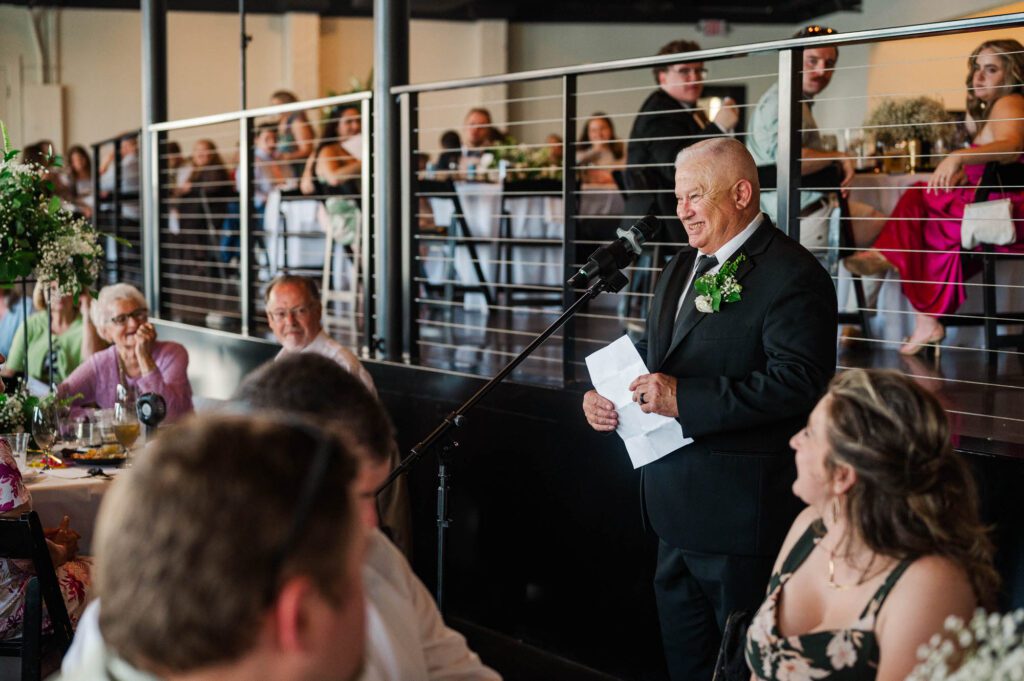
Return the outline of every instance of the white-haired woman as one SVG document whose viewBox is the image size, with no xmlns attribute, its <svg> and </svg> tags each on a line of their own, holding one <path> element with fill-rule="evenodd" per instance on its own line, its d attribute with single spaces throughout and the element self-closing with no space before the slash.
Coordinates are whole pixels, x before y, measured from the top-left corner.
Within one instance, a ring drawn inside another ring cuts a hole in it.
<svg viewBox="0 0 1024 681">
<path fill-rule="evenodd" d="M 59 392 L 62 396 L 82 394 L 74 406 L 96 405 L 108 409 L 115 404 L 118 384 L 133 386 L 139 395 L 149 392 L 160 394 L 166 402 L 168 423 L 193 411 L 191 387 L 187 376 L 188 356 L 186 349 L 178 343 L 157 341 L 155 328 L 148 322 L 148 309 L 144 297 L 135 287 L 122 283 L 104 287 L 91 307 L 93 321 L 100 336 L 112 344 L 109 348 L 95 354 L 82 364 L 60 385 Z"/>
</svg>

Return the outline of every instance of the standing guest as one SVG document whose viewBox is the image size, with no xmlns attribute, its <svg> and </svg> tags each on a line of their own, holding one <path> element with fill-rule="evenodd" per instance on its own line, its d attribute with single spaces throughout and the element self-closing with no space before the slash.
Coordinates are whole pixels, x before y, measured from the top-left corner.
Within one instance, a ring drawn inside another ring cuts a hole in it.
<svg viewBox="0 0 1024 681">
<path fill-rule="evenodd" d="M 902 681 L 917 664 L 917 649 L 940 631 L 949 615 L 968 620 L 977 606 L 994 607 L 999 579 L 992 562 L 993 549 L 979 515 L 978 496 L 966 461 L 952 450 L 947 415 L 936 398 L 899 372 L 854 369 L 837 376 L 803 428 L 792 440 L 798 474 L 791 490 L 808 506 L 793 523 L 779 554 L 765 600 L 748 630 L 745 654 L 754 678 L 774 681 L 794 678 L 794 668 L 802 679 L 840 678 L 856 681 Z"/>
<path fill-rule="evenodd" d="M 44 530 L 46 545 L 56 572 L 58 585 L 72 624 L 76 625 L 82 615 L 91 591 L 91 560 L 77 555 L 79 534 L 70 529 L 70 517 L 65 515 L 59 528 Z M 11 639 L 21 635 L 24 616 L 26 591 L 33 576 L 31 561 L 0 559 L 0 639 Z M 15 518 L 32 511 L 32 496 L 23 482 L 21 473 L 6 440 L 0 438 L 0 517 Z M 49 617 L 44 614 L 44 626 L 49 626 Z M 4 383 L 0 379 L 0 395 L 4 390 Z M 0 353 L 0 367 L 6 358 Z"/>
<path fill-rule="evenodd" d="M 361 380 L 371 392 L 376 393 L 372 378 L 354 353 L 327 335 L 322 326 L 321 317 L 322 309 L 316 284 L 312 279 L 291 275 L 280 275 L 268 284 L 265 294 L 265 301 L 268 323 L 277 341 L 283 346 L 276 357 L 280 358 L 290 353 L 313 352 L 330 358 Z"/>
<path fill-rule="evenodd" d="M 274 161 L 277 145 L 277 127 L 272 124 L 264 124 L 257 127 L 254 149 L 253 176 L 253 201 L 257 219 L 262 218 L 263 211 L 268 197 L 272 190 L 294 180 L 290 165 L 283 165 Z M 238 180 L 236 176 L 236 189 L 238 186 Z"/>
<path fill-rule="evenodd" d="M 138 395 L 150 392 L 160 394 L 167 403 L 166 421 L 171 422 L 193 411 L 191 386 L 187 375 L 188 353 L 179 343 L 156 341 L 156 330 L 148 320 L 148 309 L 144 297 L 133 285 L 121 283 L 104 287 L 93 305 L 92 315 L 99 334 L 113 345 L 96 353 L 78 367 L 59 387 L 58 393 L 62 396 L 82 395 L 73 406 L 97 405 L 101 408 L 111 408 L 116 403 L 118 385 L 133 387 Z"/>
<path fill-rule="evenodd" d="M 587 121 L 581 132 L 576 154 L 576 163 L 580 166 L 595 166 L 582 169 L 582 185 L 617 187 L 613 172 L 621 170 L 625 160 L 625 145 L 616 138 L 613 121 L 604 112 L 594 112 Z"/>
<path fill-rule="evenodd" d="M 9 355 L 11 346 L 15 335 L 20 325 L 32 312 L 30 301 L 22 296 L 20 291 L 15 285 L 10 288 L 0 290 L 0 355 Z"/>
<path fill-rule="evenodd" d="M 823 149 L 822 138 L 812 111 L 813 98 L 818 95 L 830 84 L 838 58 L 838 48 L 833 46 L 803 49 L 802 89 L 801 158 L 800 175 L 812 174 L 834 164 L 841 166 L 843 176 L 840 185 L 845 195 L 855 173 L 855 160 L 846 153 Z M 758 166 L 775 166 L 778 146 L 779 112 L 778 84 L 774 83 L 760 98 L 752 114 L 747 145 Z M 805 191 L 800 192 L 801 242 L 819 258 L 824 258 L 823 250 L 828 246 L 827 217 L 834 207 L 830 198 L 821 192 Z M 854 200 L 848 200 L 850 222 L 856 247 L 865 247 L 872 243 L 882 228 L 884 216 L 868 204 Z M 761 209 L 775 221 L 777 211 L 777 194 L 773 190 L 761 194 Z M 795 34 L 794 39 L 837 33 L 834 29 L 813 25 L 805 28 Z"/>
<path fill-rule="evenodd" d="M 549 158 L 548 163 L 554 170 L 560 170 L 563 163 L 564 155 L 564 142 L 561 136 L 552 132 L 546 136 L 545 141 Z"/>
<path fill-rule="evenodd" d="M 486 149 L 499 143 L 503 136 L 493 125 L 493 120 L 489 109 L 477 107 L 469 110 L 463 122 L 462 135 L 462 157 L 460 165 L 461 169 L 465 171 L 472 165 L 478 165 Z"/>
<path fill-rule="evenodd" d="M 275 158 L 280 161 L 288 161 L 293 176 L 300 177 L 303 171 L 306 160 L 314 150 L 315 136 L 314 130 L 304 111 L 294 111 L 279 114 L 277 118 L 278 137 Z M 294 93 L 286 90 L 279 90 L 271 95 L 271 105 L 275 106 L 295 103 L 299 100 Z"/>
<path fill-rule="evenodd" d="M 87 218 L 91 216 L 93 205 L 93 180 L 91 159 L 85 148 L 79 145 L 74 145 L 67 151 L 67 168 L 66 177 L 69 199 L 73 205 L 76 212 Z"/>
<path fill-rule="evenodd" d="M 660 65 L 654 68 L 654 75 L 658 88 L 645 99 L 631 129 L 627 155 L 629 165 L 624 179 L 629 195 L 625 210 L 628 226 L 644 215 L 653 214 L 663 217 L 674 214 L 675 202 L 672 193 L 674 182 L 672 163 L 680 151 L 706 137 L 721 135 L 734 128 L 740 117 L 732 99 L 727 98 L 712 123 L 696 104 L 703 91 L 707 70 L 702 61 L 682 61 L 678 63 Z M 659 55 L 698 51 L 700 46 L 691 41 L 677 40 L 664 45 L 659 51 Z M 666 224 L 664 241 L 683 244 L 686 240 L 684 231 L 677 224 Z"/>
<path fill-rule="evenodd" d="M 360 572 L 365 550 L 365 534 L 357 519 L 351 489 L 357 467 L 348 447 L 335 437 L 293 418 L 288 423 L 265 413 L 259 416 L 216 415 L 191 420 L 158 439 L 129 475 L 118 478 L 104 500 L 97 525 L 97 592 L 103 602 L 98 621 L 104 645 L 89 646 L 78 665 L 60 677 L 65 681 L 204 681 L 354 681 L 365 665 L 366 611 Z"/>
<path fill-rule="evenodd" d="M 757 169 L 748 151 L 737 140 L 716 137 L 685 149 L 676 161 L 676 211 L 692 247 L 676 255 L 659 276 L 644 337 L 636 346 L 650 371 L 628 386 L 643 412 L 675 418 L 693 442 L 647 465 L 642 472 L 646 514 L 660 541 L 654 585 L 664 647 L 672 680 L 710 681 L 725 619 L 734 610 L 754 610 L 760 602 L 773 560 L 798 509 L 789 489 L 796 474 L 787 441 L 799 430 L 833 374 L 835 364 L 837 302 L 830 276 L 807 251 L 780 231 L 759 210 Z M 722 305 L 717 313 L 701 311 L 693 281 L 703 274 L 715 274 L 727 263 L 736 268 L 733 278 L 742 288 L 740 300 Z M 614 431 L 620 420 L 612 402 L 592 390 L 584 396 L 583 409 L 589 424 L 597 431 Z"/>
<path fill-rule="evenodd" d="M 102 210 L 112 210 L 113 204 L 109 203 L 116 189 L 122 195 L 121 206 L 121 215 L 115 217 L 119 219 L 139 220 L 138 196 L 140 185 L 140 178 L 137 133 L 125 133 L 118 141 L 120 160 L 120 186 L 116 187 L 115 151 L 111 149 L 101 161 L 98 171 L 100 178 L 100 200 L 108 202 L 101 205 Z"/>
<path fill-rule="evenodd" d="M 31 315 L 26 323 L 20 324 L 13 341 L 6 365 L 0 373 L 6 377 L 12 377 L 26 368 L 25 337 L 27 333 L 28 355 L 27 359 L 28 375 L 32 378 L 50 385 L 52 368 L 52 381 L 55 385 L 68 376 L 85 360 L 105 346 L 97 332 L 90 315 L 91 298 L 87 292 L 79 293 L 79 307 L 74 306 L 74 296 L 60 294 L 56 284 L 37 283 L 33 295 L 33 305 L 40 311 Z M 49 304 L 49 314 L 45 311 Z"/>
<path fill-rule="evenodd" d="M 877 274 L 893 268 L 899 270 L 903 293 L 916 310 L 915 327 L 909 339 L 899 349 L 900 354 L 913 355 L 930 345 L 935 346 L 945 338 L 945 329 L 937 317 L 954 313 L 966 298 L 964 281 L 981 270 L 981 262 L 962 258 L 961 227 L 965 206 L 973 201 L 987 163 L 1020 164 L 1024 150 L 1024 45 L 1012 39 L 986 41 L 974 50 L 968 61 L 967 106 L 971 119 L 980 126 L 969 148 L 954 151 L 939 163 L 928 184 L 920 183 L 906 190 L 872 248 L 847 260 L 847 268 L 861 274 Z M 1018 188 L 1003 192 L 1001 188 L 990 191 L 989 200 L 1006 199 L 1011 200 L 1016 239 L 1011 245 L 994 247 L 997 252 L 1024 252 L 1024 193 Z"/>
</svg>

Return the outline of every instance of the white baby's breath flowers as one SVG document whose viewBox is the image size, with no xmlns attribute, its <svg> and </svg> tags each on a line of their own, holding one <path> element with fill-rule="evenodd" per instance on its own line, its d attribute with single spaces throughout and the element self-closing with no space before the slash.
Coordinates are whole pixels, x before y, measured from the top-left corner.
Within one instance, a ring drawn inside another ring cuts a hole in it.
<svg viewBox="0 0 1024 681">
<path fill-rule="evenodd" d="M 987 614 L 979 608 L 968 624 L 955 617 L 946 618 L 943 634 L 934 634 L 928 643 L 917 650 L 921 662 L 908 677 L 907 681 L 1024 681 L 1024 609 L 1003 615 L 996 613 Z"/>
</svg>

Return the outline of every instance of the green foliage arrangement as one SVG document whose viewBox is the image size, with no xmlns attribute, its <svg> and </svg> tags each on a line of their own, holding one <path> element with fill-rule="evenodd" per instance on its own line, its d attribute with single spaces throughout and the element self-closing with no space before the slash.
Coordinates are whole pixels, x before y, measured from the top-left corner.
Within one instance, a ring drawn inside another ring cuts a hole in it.
<svg viewBox="0 0 1024 681">
<path fill-rule="evenodd" d="M 915 139 L 932 143 L 941 140 L 949 143 L 955 133 L 955 127 L 952 123 L 952 119 L 941 102 L 932 98 L 922 96 L 903 100 L 885 99 L 871 112 L 865 122 L 865 126 L 886 126 L 873 129 L 876 139 L 888 146 Z M 951 123 L 939 125 L 934 123 Z"/>
<path fill-rule="evenodd" d="M 36 280 L 57 283 L 62 293 L 74 295 L 91 288 L 99 276 L 103 253 L 97 234 L 88 222 L 65 209 L 45 168 L 38 165 L 17 163 L 18 150 L 12 148 L 6 128 L 0 120 L 0 134 L 2 138 L 2 156 L 0 160 L 0 287 L 35 273 Z M 52 166 L 60 167 L 60 157 L 52 157 Z"/>
</svg>

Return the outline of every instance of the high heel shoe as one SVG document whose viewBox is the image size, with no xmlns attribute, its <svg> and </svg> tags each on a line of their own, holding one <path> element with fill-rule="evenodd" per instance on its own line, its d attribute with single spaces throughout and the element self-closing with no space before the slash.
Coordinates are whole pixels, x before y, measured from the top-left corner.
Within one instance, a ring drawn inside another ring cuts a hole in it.
<svg viewBox="0 0 1024 681">
<path fill-rule="evenodd" d="M 873 250 L 867 250 L 845 258 L 843 262 L 847 270 L 853 274 L 860 276 L 877 276 L 891 269 L 895 269 L 895 266 L 886 259 L 880 252 Z"/>
<path fill-rule="evenodd" d="M 909 337 L 904 340 L 904 344 L 899 348 L 899 354 L 907 356 L 913 356 L 923 352 L 932 355 L 937 365 L 941 352 L 941 344 L 946 335 L 945 329 L 940 329 L 937 334 L 921 342 L 912 342 Z"/>
</svg>

